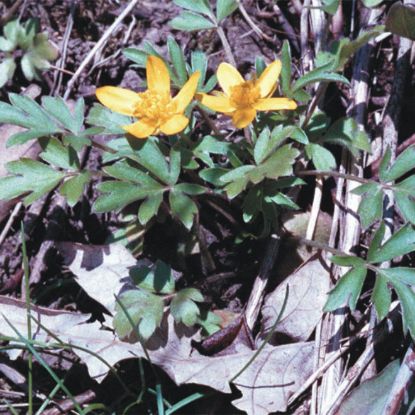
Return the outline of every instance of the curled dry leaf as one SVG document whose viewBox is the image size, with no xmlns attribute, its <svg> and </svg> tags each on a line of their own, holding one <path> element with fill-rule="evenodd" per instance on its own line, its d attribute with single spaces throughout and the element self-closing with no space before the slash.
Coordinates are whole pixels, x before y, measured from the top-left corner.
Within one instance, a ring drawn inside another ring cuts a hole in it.
<svg viewBox="0 0 415 415">
<path fill-rule="evenodd" d="M 271 293 L 266 298 L 262 310 L 262 326 L 260 338 L 264 338 L 269 332 L 277 318 L 284 302 L 285 295 L 287 284 L 289 287 L 289 293 L 286 307 L 275 332 L 276 338 L 281 333 L 288 336 L 297 341 L 305 341 L 309 338 L 318 322 L 321 318 L 323 307 L 326 302 L 328 293 L 330 286 L 330 276 L 327 265 L 319 255 L 317 253 L 289 276 Z"/>
</svg>

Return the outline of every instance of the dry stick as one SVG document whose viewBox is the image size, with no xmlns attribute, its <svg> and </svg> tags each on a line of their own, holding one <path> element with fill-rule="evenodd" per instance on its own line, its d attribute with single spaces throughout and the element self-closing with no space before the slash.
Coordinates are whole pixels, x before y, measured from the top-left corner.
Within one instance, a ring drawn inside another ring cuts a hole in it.
<svg viewBox="0 0 415 415">
<path fill-rule="evenodd" d="M 226 37 L 225 33 L 223 29 L 220 25 L 218 25 L 216 30 L 219 37 L 223 46 L 226 56 L 229 62 L 235 67 L 236 67 L 236 62 L 233 55 L 230 45 Z"/>
<path fill-rule="evenodd" d="M 132 10 L 138 4 L 139 0 L 132 0 L 129 4 L 106 31 L 84 59 L 72 77 L 68 82 L 66 91 L 63 98 L 67 100 L 70 94 L 75 83 L 81 74 L 92 60 L 97 52 L 99 51 L 112 35 L 113 33 L 121 23 Z"/>
<path fill-rule="evenodd" d="M 393 383 L 383 410 L 382 415 L 393 415 L 398 414 L 403 400 L 415 376 L 415 354 L 413 342 L 412 342 L 408 348 L 398 373 Z"/>
<path fill-rule="evenodd" d="M 323 414 L 328 415 L 336 415 L 342 402 L 353 386 L 355 385 L 366 368 L 375 356 L 375 346 L 386 339 L 390 333 L 387 329 L 388 325 L 386 322 L 382 329 L 376 331 L 371 342 L 361 355 L 357 361 L 348 372 L 346 377 L 338 386 L 333 397 L 331 407 Z M 400 305 L 396 304 L 391 314 L 399 315 L 398 309 Z"/>
<path fill-rule="evenodd" d="M 366 110 L 369 91 L 368 84 L 370 60 L 371 51 L 373 47 L 371 43 L 362 48 L 358 53 L 355 58 L 352 86 L 352 93 L 353 101 L 348 111 L 349 115 L 355 118 L 360 128 L 364 129 L 366 114 Z M 358 184 L 354 181 L 346 180 L 345 200 L 344 203 L 346 210 L 343 219 L 344 223 L 340 229 L 341 233 L 340 238 L 340 249 L 346 253 L 359 243 L 360 235 L 360 224 L 356 213 L 360 202 L 360 197 L 351 192 Z M 337 361 L 326 373 L 323 378 L 322 387 L 322 398 L 319 413 L 326 414 L 333 404 L 333 397 L 337 393 L 342 374 L 342 361 Z M 346 319 L 346 315 L 345 310 L 336 314 L 330 314 L 327 318 L 327 327 L 326 338 L 330 340 L 330 348 L 332 352 L 327 353 L 325 359 L 329 359 L 331 354 L 340 347 L 343 326 Z M 355 158 L 343 152 L 341 168 L 357 176 L 363 176 L 363 160 L 361 156 Z M 372 24 L 377 19 L 379 11 L 372 9 L 368 19 L 368 25 Z M 345 271 L 335 267 L 333 272 L 340 279 Z"/>
<path fill-rule="evenodd" d="M 279 22 L 285 34 L 289 40 L 291 46 L 299 53 L 300 51 L 300 47 L 298 43 L 297 35 L 296 35 L 295 31 L 290 23 L 279 6 L 276 3 L 273 7 L 273 10 L 276 15 Z"/>
<path fill-rule="evenodd" d="M 248 300 L 245 312 L 247 326 L 252 330 L 258 317 L 265 293 L 265 289 L 269 278 L 270 273 L 274 265 L 279 249 L 281 239 L 279 235 L 273 234 L 267 246 L 265 255 L 261 265 L 259 273 L 255 280 L 250 296 Z"/>
<path fill-rule="evenodd" d="M 344 354 L 349 350 L 360 340 L 365 338 L 370 333 L 369 324 L 366 324 L 355 337 L 349 339 L 346 345 L 342 345 L 326 362 L 310 375 L 308 379 L 304 382 L 299 390 L 295 394 L 291 396 L 288 402 L 288 406 L 292 405 L 303 393 L 305 393 L 310 386 L 315 384 L 317 380 L 321 377 L 328 368 Z M 398 300 L 391 304 L 389 314 L 389 318 L 392 323 L 392 327 L 397 322 L 400 317 Z M 384 339 L 389 332 L 388 325 L 386 323 L 380 327 L 381 332 L 384 333 L 383 337 L 372 340 L 374 341 L 379 341 Z"/>
<path fill-rule="evenodd" d="M 247 12 L 245 8 L 240 0 L 237 0 L 239 10 L 246 21 L 253 31 L 260 37 L 270 42 L 271 42 L 275 41 L 271 37 L 264 33 L 253 21 Z"/>
<path fill-rule="evenodd" d="M 23 2 L 23 0 L 16 0 L 14 3 L 6 13 L 1 17 L 0 22 L 0 26 L 2 26 L 6 24 L 10 19 L 12 19 L 15 13 L 20 6 Z"/>
<path fill-rule="evenodd" d="M 70 12 L 64 34 L 62 43 L 62 47 L 61 56 L 57 64 L 60 69 L 63 70 L 66 61 L 68 46 L 72 31 L 73 27 L 74 18 L 73 18 L 77 4 L 74 0 L 71 5 Z M 52 96 L 55 92 L 59 93 L 62 84 L 63 74 L 59 72 L 59 73 L 55 74 L 53 87 L 52 90 Z M 74 75 L 72 72 L 70 75 Z"/>
<path fill-rule="evenodd" d="M 398 141 L 398 137 L 402 102 L 407 82 L 411 68 L 410 56 L 413 44 L 411 40 L 401 37 L 400 40 L 393 84 L 390 98 L 388 103 L 383 121 L 384 131 L 383 141 L 384 145 L 382 152 L 384 154 L 389 146 L 392 154 L 391 163 L 395 160 L 397 151 Z M 404 393 L 413 377 L 415 355 L 412 342 L 407 351 L 403 362 L 387 398 L 382 415 L 392 415 L 398 413 L 400 407 L 404 396 Z M 393 227 L 393 218 L 394 196 L 393 191 L 387 190 L 385 194 L 389 200 L 384 212 L 384 216 L 388 223 L 383 242 L 391 236 Z M 415 5 L 415 0 L 404 0 L 405 4 Z M 381 267 L 390 267 L 390 261 L 382 264 Z"/>
<path fill-rule="evenodd" d="M 302 63 L 303 75 L 310 67 L 310 62 L 311 62 L 308 50 L 309 26 L 308 21 L 310 5 L 310 0 L 304 0 L 303 8 L 301 13 L 300 22 L 300 28 L 301 36 L 300 41 L 301 47 Z"/>
<path fill-rule="evenodd" d="M 3 243 L 6 237 L 8 232 L 13 224 L 14 221 L 23 205 L 23 202 L 19 201 L 15 206 L 9 218 L 0 235 L 0 245 Z"/>
</svg>

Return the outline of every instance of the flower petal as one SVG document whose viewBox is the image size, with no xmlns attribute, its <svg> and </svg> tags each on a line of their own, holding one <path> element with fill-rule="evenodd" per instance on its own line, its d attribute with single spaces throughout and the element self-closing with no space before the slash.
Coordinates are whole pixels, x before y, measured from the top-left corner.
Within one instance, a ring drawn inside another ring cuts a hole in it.
<svg viewBox="0 0 415 415">
<path fill-rule="evenodd" d="M 259 111 L 266 111 L 275 110 L 273 111 L 282 110 L 294 110 L 297 108 L 297 104 L 294 100 L 287 98 L 281 97 L 283 98 L 264 98 L 259 100 L 254 104 L 254 108 Z"/>
<path fill-rule="evenodd" d="M 146 72 L 148 89 L 159 93 L 163 95 L 170 95 L 170 78 L 168 70 L 163 60 L 155 56 L 150 55 L 147 59 L 146 66 Z"/>
<path fill-rule="evenodd" d="M 172 116 L 169 120 L 160 126 L 160 131 L 167 135 L 172 135 L 180 132 L 185 129 L 189 122 L 189 119 L 182 114 L 177 114 Z"/>
<path fill-rule="evenodd" d="M 214 96 L 206 94 L 201 94 L 197 97 L 201 103 L 210 109 L 214 111 L 226 113 L 233 112 L 236 108 L 232 106 L 229 98 L 225 96 Z"/>
<path fill-rule="evenodd" d="M 104 86 L 96 90 L 96 95 L 98 99 L 103 105 L 116 112 L 126 115 L 132 116 L 135 108 L 139 104 L 140 100 L 139 94 L 133 91 L 126 89 L 117 87 L 109 86 Z"/>
<path fill-rule="evenodd" d="M 281 61 L 275 60 L 274 62 L 267 66 L 257 81 L 257 86 L 258 84 L 260 90 L 260 94 L 262 98 L 269 96 L 275 86 L 281 71 Z"/>
<path fill-rule="evenodd" d="M 143 139 L 141 138 L 146 138 L 152 134 L 153 134 L 156 129 L 156 126 L 145 122 L 141 119 L 140 121 L 121 127 L 130 134 L 138 138 Z"/>
<path fill-rule="evenodd" d="M 238 128 L 244 128 L 251 124 L 252 122 L 255 118 L 256 114 L 256 110 L 252 108 L 247 108 L 245 109 L 237 110 L 233 113 L 232 118 L 232 123 Z"/>
<path fill-rule="evenodd" d="M 175 103 L 176 107 L 176 111 L 179 113 L 183 113 L 186 108 L 192 100 L 195 94 L 200 76 L 200 72 L 198 71 L 194 73 L 184 85 L 179 92 L 173 99 L 173 103 Z"/>
<path fill-rule="evenodd" d="M 231 65 L 227 63 L 221 63 L 217 70 L 217 78 L 220 85 L 224 92 L 228 95 L 230 95 L 232 87 L 240 84 L 244 82 L 244 80 L 238 70 Z"/>
</svg>

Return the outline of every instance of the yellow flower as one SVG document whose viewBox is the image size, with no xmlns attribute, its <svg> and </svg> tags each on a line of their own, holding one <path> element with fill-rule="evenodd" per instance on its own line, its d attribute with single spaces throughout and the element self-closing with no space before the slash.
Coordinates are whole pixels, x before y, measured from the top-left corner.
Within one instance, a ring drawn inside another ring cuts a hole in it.
<svg viewBox="0 0 415 415">
<path fill-rule="evenodd" d="M 136 138 L 146 138 L 152 134 L 163 133 L 167 135 L 173 135 L 185 129 L 190 120 L 183 114 L 186 108 L 192 100 L 196 91 L 200 73 L 195 71 L 176 96 L 172 99 L 170 89 L 170 78 L 167 67 L 159 57 L 149 56 L 146 63 L 146 72 L 148 89 L 141 93 L 118 87 L 106 86 L 96 89 L 96 96 L 103 105 L 116 112 L 126 115 L 136 117 L 140 121 L 121 127 Z"/>
<path fill-rule="evenodd" d="M 271 97 L 276 88 L 276 84 L 281 70 L 281 62 L 276 60 L 266 68 L 258 79 L 245 81 L 237 69 L 227 63 L 221 63 L 218 68 L 217 73 L 218 82 L 225 93 L 218 93 L 214 96 L 201 93 L 199 98 L 202 104 L 215 111 L 224 113 L 231 116 L 233 124 L 238 128 L 243 128 L 249 125 L 255 119 L 257 111 L 288 110 L 295 110 L 297 106 L 296 102 L 291 99 L 283 97 Z"/>
</svg>

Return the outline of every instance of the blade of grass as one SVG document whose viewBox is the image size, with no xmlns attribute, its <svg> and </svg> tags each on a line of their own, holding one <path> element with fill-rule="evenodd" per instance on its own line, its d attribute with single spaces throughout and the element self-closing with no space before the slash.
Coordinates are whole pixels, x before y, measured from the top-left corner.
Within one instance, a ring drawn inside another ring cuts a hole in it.
<svg viewBox="0 0 415 415">
<path fill-rule="evenodd" d="M 23 266 L 24 275 L 25 293 L 25 297 L 27 320 L 27 337 L 30 341 L 32 338 L 31 315 L 30 293 L 29 280 L 29 264 L 27 254 L 24 226 L 23 222 L 21 222 L 21 230 L 20 234 L 22 246 Z M 33 357 L 31 353 L 28 353 L 28 415 L 33 415 L 33 379 L 32 375 L 33 361 Z"/>
<path fill-rule="evenodd" d="M 206 396 L 206 394 L 196 392 L 196 393 L 193 394 L 187 397 L 176 403 L 165 411 L 166 415 L 170 415 L 172 414 L 183 407 L 197 400 Z"/>
<path fill-rule="evenodd" d="M 41 365 L 42 365 L 52 378 L 60 387 L 63 391 L 71 400 L 74 404 L 75 408 L 83 415 L 83 411 L 82 409 L 74 397 L 63 383 L 62 381 L 44 360 L 40 354 L 36 350 L 32 345 L 30 341 L 25 338 L 21 334 L 9 320 L 4 314 L 2 314 L 3 318 L 16 334 L 20 340 L 33 355 Z"/>
<path fill-rule="evenodd" d="M 272 327 L 270 331 L 266 337 L 261 345 L 254 354 L 249 360 L 236 375 L 233 376 L 229 381 L 229 383 L 231 383 L 241 375 L 251 364 L 257 357 L 262 350 L 269 341 L 271 338 L 285 310 L 287 304 L 289 291 L 289 286 L 287 285 L 283 304 L 275 322 Z"/>
</svg>

